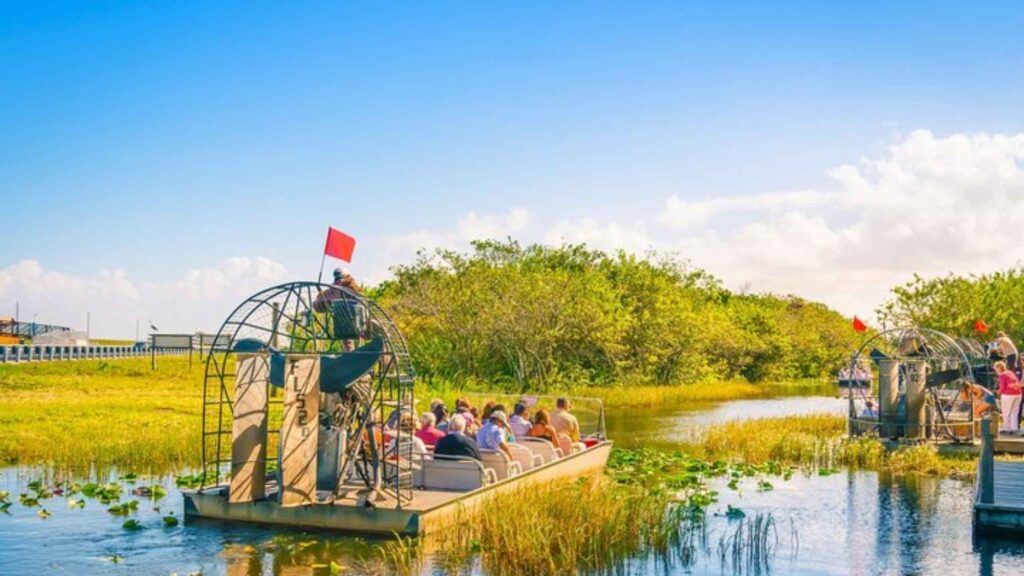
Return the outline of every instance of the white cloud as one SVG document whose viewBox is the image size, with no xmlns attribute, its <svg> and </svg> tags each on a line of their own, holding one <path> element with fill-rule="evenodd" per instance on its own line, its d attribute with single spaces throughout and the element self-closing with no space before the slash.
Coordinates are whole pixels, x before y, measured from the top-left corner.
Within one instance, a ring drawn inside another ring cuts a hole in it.
<svg viewBox="0 0 1024 576">
<path fill-rule="evenodd" d="M 133 282 L 123 269 L 103 270 L 93 275 L 79 276 L 44 269 L 38 261 L 27 259 L 0 269 L 0 299 L 10 308 L 2 314 L 14 314 L 15 301 L 20 305 L 22 319 L 69 326 L 81 330 L 85 329 L 86 313 L 91 315 L 91 334 L 104 337 L 133 337 L 136 319 L 141 319 L 143 334 L 151 319 L 163 332 L 190 332 L 197 329 L 213 332 L 236 304 L 258 290 L 286 279 L 285 266 L 266 258 L 231 257 L 212 267 L 190 269 L 173 282 Z"/>
<path fill-rule="evenodd" d="M 408 261 L 419 248 L 466 249 L 472 240 L 509 237 L 552 244 L 584 242 L 595 248 L 642 253 L 652 248 L 674 252 L 722 278 L 729 287 L 798 294 L 827 303 L 845 312 L 868 316 L 888 295 L 890 288 L 907 280 L 915 272 L 926 275 L 991 271 L 1020 263 L 1022 250 L 1017 222 L 1024 203 L 1024 135 L 961 134 L 941 137 L 919 130 L 895 141 L 883 154 L 826 170 L 833 184 L 822 190 L 749 192 L 727 197 L 687 198 L 681 193 L 666 198 L 661 214 L 604 221 L 587 216 L 536 222 L 533 214 L 521 206 L 500 214 L 468 213 L 448 228 L 424 229 L 384 239 L 373 268 L 362 274 L 370 284 L 387 278 L 387 266 Z M 39 310 L 40 319 L 83 326 L 85 311 L 93 312 L 94 333 L 123 335 L 138 317 L 154 320 L 163 330 L 214 329 L 238 301 L 263 287 L 286 279 L 285 266 L 266 258 L 235 257 L 213 266 L 186 271 L 175 281 L 163 283 L 133 281 L 124 270 L 106 270 L 80 277 L 45 269 L 36 261 L 24 260 L 0 269 L 0 300 L 10 307 L 19 299 L 23 311 Z"/>
<path fill-rule="evenodd" d="M 883 155 L 828 170 L 834 185 L 831 189 L 757 193 L 686 201 L 676 194 L 666 199 L 663 211 L 651 219 L 655 226 L 647 239 L 659 249 L 676 251 L 721 277 L 730 286 L 804 295 L 830 304 L 846 312 L 868 315 L 887 297 L 890 288 L 907 280 L 915 272 L 927 275 L 989 271 L 1016 264 L 1022 257 L 1016 215 L 1024 205 L 1024 135 L 958 134 L 940 138 L 927 131 L 916 131 L 892 144 Z M 611 239 L 619 229 L 648 230 L 643 222 L 626 225 L 584 219 L 575 223 L 559 222 L 548 236 Z M 626 234 L 616 247 L 637 251 L 633 234 Z"/>
</svg>

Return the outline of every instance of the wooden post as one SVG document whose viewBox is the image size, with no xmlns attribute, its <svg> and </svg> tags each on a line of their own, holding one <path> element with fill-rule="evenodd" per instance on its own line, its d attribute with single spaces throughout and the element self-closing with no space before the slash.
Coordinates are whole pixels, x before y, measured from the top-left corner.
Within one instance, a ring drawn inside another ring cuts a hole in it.
<svg viewBox="0 0 1024 576">
<path fill-rule="evenodd" d="M 285 367 L 284 415 L 280 436 L 281 461 L 280 466 L 280 503 L 282 507 L 310 505 L 316 502 L 317 451 L 319 426 L 319 378 L 320 364 L 318 356 L 287 356 Z"/>
<path fill-rule="evenodd" d="M 268 364 L 265 355 L 239 355 L 237 363 L 232 433 L 232 468 L 230 481 L 229 502 L 248 502 L 265 497 L 268 412 L 267 408 Z"/>
<path fill-rule="evenodd" d="M 981 495 L 980 502 L 986 504 L 992 504 L 994 501 L 994 441 L 991 428 L 991 421 L 990 417 L 986 415 L 981 422 L 982 438 L 982 448 L 980 461 L 979 478 L 978 482 L 980 487 Z"/>
</svg>

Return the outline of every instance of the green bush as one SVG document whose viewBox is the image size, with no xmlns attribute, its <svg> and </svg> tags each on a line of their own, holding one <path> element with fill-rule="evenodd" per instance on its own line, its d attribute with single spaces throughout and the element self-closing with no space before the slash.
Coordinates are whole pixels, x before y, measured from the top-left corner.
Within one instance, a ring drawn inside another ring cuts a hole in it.
<svg viewBox="0 0 1024 576">
<path fill-rule="evenodd" d="M 542 390 L 553 386 L 607 385 L 623 381 L 660 385 L 743 377 L 749 380 L 818 378 L 834 373 L 858 340 L 847 319 L 823 306 L 793 297 L 735 294 L 725 289 L 716 278 L 677 259 L 653 254 L 643 258 L 623 253 L 610 255 L 578 245 L 552 247 L 493 241 L 475 242 L 471 253 L 449 251 L 421 252 L 414 263 L 394 268 L 395 278 L 375 288 L 371 294 L 392 314 L 407 337 L 419 373 L 456 382 L 482 381 L 511 390 Z"/>
</svg>

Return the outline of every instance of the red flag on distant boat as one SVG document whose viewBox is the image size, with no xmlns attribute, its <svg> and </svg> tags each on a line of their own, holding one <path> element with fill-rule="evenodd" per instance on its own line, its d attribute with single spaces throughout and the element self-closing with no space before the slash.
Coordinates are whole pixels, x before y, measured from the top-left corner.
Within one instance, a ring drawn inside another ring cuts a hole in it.
<svg viewBox="0 0 1024 576">
<path fill-rule="evenodd" d="M 981 319 L 977 319 L 974 325 L 975 331 L 981 334 L 984 334 L 988 332 L 989 328 L 986 322 Z"/>
<path fill-rule="evenodd" d="M 854 331 L 860 333 L 867 331 L 867 325 L 856 316 L 854 316 L 852 324 Z"/>
<path fill-rule="evenodd" d="M 324 254 L 350 263 L 352 258 L 356 242 L 355 238 L 329 226 L 327 238 L 324 250 Z"/>
</svg>

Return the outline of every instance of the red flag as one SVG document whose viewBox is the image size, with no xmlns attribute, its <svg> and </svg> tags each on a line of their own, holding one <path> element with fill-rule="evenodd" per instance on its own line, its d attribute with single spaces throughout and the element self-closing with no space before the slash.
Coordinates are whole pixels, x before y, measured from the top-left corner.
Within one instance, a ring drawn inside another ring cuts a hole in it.
<svg viewBox="0 0 1024 576">
<path fill-rule="evenodd" d="M 989 328 L 986 322 L 981 319 L 977 319 L 974 325 L 975 331 L 981 334 L 984 334 L 988 332 Z"/>
<path fill-rule="evenodd" d="M 347 262 L 351 262 L 356 242 L 355 238 L 329 226 L 327 238 L 324 250 L 324 254 Z"/>
<path fill-rule="evenodd" d="M 857 316 L 854 316 L 852 324 L 854 331 L 859 333 L 866 332 L 868 327 L 865 323 L 860 320 Z"/>
</svg>

